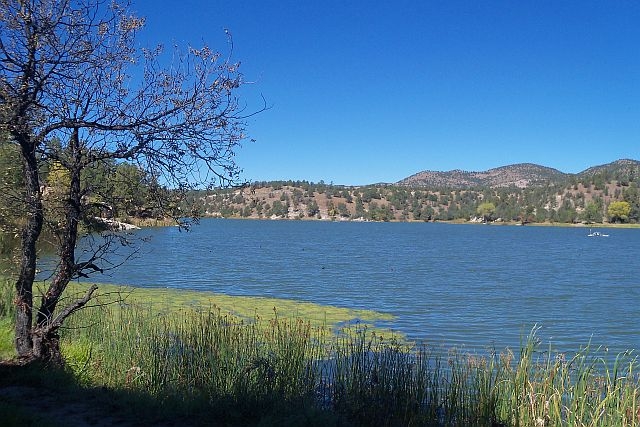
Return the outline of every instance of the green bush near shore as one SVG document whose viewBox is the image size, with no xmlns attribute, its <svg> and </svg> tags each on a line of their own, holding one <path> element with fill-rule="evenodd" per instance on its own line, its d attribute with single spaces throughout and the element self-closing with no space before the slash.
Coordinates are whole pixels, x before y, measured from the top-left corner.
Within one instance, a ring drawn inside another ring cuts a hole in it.
<svg viewBox="0 0 640 427">
<path fill-rule="evenodd" d="M 640 426 L 640 383 L 637 360 L 631 351 L 612 358 L 604 351 L 587 347 L 570 355 L 541 351 L 535 328 L 516 353 L 508 349 L 484 355 L 463 354 L 452 351 L 445 353 L 383 334 L 367 325 L 353 326 L 346 333 L 336 332 L 332 323 L 300 317 L 301 309 L 290 312 L 256 307 L 235 310 L 197 303 L 189 292 L 179 298 L 160 292 L 154 297 L 138 291 L 115 303 L 91 307 L 75 314 L 62 333 L 63 352 L 75 384 L 87 390 L 106 390 L 122 412 L 134 407 L 137 420 L 168 420 L 186 425 L 245 425 L 413 425 L 436 426 Z M 110 294 L 102 297 L 127 296 L 115 288 L 108 288 Z M 180 301 L 180 309 L 171 308 L 170 300 Z M 369 313 L 368 322 L 374 322 L 375 313 Z"/>
</svg>

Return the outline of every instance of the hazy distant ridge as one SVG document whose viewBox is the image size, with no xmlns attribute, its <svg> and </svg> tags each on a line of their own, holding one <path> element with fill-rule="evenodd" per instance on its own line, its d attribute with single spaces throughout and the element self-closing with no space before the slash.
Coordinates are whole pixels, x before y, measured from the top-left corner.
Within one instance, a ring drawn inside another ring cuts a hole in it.
<svg viewBox="0 0 640 427">
<path fill-rule="evenodd" d="M 498 188 L 503 187 L 512 187 L 524 188 L 547 184 L 554 185 L 563 183 L 573 176 L 586 176 L 605 172 L 613 175 L 624 174 L 629 175 L 640 174 L 640 161 L 628 159 L 621 159 L 608 164 L 591 167 L 577 174 L 565 173 L 553 168 L 530 163 L 523 163 L 504 166 L 480 172 L 455 170 L 445 172 L 441 171 L 422 171 L 397 182 L 398 185 L 437 188 L 443 187 L 456 189 L 482 187 Z"/>
</svg>

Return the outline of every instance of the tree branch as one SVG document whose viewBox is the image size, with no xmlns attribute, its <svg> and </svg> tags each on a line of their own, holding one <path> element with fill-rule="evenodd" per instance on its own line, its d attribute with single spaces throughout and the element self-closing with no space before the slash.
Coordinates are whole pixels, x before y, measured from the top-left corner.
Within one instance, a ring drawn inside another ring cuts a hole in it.
<svg viewBox="0 0 640 427">
<path fill-rule="evenodd" d="M 91 298 L 93 293 L 99 288 L 93 283 L 82 298 L 77 300 L 63 309 L 61 312 L 56 315 L 52 321 L 48 324 L 46 330 L 51 331 L 60 328 L 65 319 L 75 312 L 84 307 Z"/>
</svg>

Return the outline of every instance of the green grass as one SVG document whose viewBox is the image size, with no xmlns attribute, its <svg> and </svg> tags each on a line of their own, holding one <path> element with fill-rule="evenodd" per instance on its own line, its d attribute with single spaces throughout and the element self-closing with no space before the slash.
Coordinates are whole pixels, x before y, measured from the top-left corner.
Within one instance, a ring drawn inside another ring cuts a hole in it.
<svg viewBox="0 0 640 427">
<path fill-rule="evenodd" d="M 5 360 L 13 358 L 15 355 L 15 349 L 13 340 L 13 336 L 14 332 L 12 318 L 7 316 L 3 316 L 5 317 L 0 317 L 0 360 Z"/>
<path fill-rule="evenodd" d="M 371 326 L 380 315 L 372 312 L 344 310 L 273 299 L 250 299 L 159 289 L 128 293 L 121 288 L 101 287 L 103 294 L 97 302 L 105 303 L 125 296 L 119 303 L 94 306 L 77 313 L 62 332 L 62 344 L 67 363 L 66 373 L 74 382 L 57 381 L 65 387 L 80 387 L 84 394 L 97 395 L 116 412 L 146 424 L 167 421 L 188 425 L 209 425 L 213 419 L 223 425 L 369 425 L 588 427 L 640 426 L 640 381 L 636 356 L 629 351 L 612 358 L 606 351 L 587 346 L 567 355 L 544 350 L 537 338 L 537 327 L 525 338 L 519 351 L 506 350 L 484 355 L 463 354 L 453 350 L 444 355 L 426 347 L 405 342 L 401 337 L 381 333 Z M 336 335 L 335 324 L 355 317 L 366 321 Z M 76 292 L 84 285 L 74 285 Z"/>
<path fill-rule="evenodd" d="M 5 277 L 0 274 L 0 360 L 5 360 L 13 358 L 16 354 L 15 352 L 13 336 L 14 332 L 13 325 L 13 318 L 14 314 L 13 307 L 13 286 L 9 277 Z"/>
</svg>

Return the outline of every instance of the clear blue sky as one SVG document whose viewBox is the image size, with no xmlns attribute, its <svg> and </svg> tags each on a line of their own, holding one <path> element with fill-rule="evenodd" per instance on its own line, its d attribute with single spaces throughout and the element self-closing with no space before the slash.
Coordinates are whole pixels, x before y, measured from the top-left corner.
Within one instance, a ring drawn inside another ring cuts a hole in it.
<svg viewBox="0 0 640 427">
<path fill-rule="evenodd" d="M 272 108 L 250 119 L 247 133 L 258 142 L 246 142 L 236 156 L 247 180 L 302 179 L 352 185 L 397 181 L 419 171 L 460 169 L 478 171 L 514 163 L 531 162 L 573 173 L 621 158 L 640 159 L 640 1 L 347 1 L 139 0 L 135 1 L 131 8 L 148 21 L 139 41 L 145 44 L 157 43 L 200 46 L 205 40 L 213 49 L 226 50 L 224 28 L 230 29 L 234 42 L 234 58 L 241 61 L 245 79 L 254 83 L 242 90 L 249 109 L 260 108 L 262 95 Z"/>
</svg>

